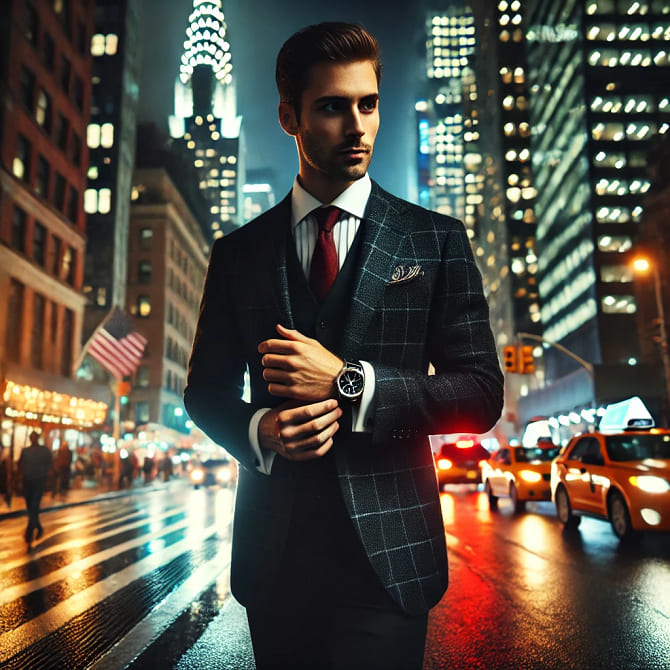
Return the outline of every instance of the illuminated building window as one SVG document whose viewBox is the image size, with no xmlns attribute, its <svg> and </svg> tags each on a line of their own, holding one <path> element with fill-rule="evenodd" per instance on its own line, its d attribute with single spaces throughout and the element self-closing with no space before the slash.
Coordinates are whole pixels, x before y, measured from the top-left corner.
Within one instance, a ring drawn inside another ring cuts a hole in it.
<svg viewBox="0 0 670 670">
<path fill-rule="evenodd" d="M 15 177 L 27 182 L 30 176 L 30 161 L 32 149 L 32 145 L 23 135 L 19 133 L 17 139 L 17 144 L 16 153 L 12 163 L 12 172 Z"/>
<path fill-rule="evenodd" d="M 624 131 L 624 127 L 622 123 L 604 123 L 600 122 L 591 127 L 592 138 L 597 141 L 601 140 L 604 141 L 619 141 L 623 140 L 625 136 Z"/>
<path fill-rule="evenodd" d="M 87 146 L 90 148 L 95 148 L 99 147 L 100 143 L 100 138 L 101 132 L 100 125 L 95 123 L 90 123 L 87 128 L 87 132 L 86 136 L 87 140 Z"/>
<path fill-rule="evenodd" d="M 104 55 L 105 51 L 105 36 L 101 34 L 97 33 L 91 36 L 91 54 L 94 56 L 100 56 Z"/>
<path fill-rule="evenodd" d="M 104 214 L 108 213 L 111 209 L 111 190 L 108 188 L 103 188 L 98 191 L 98 212 Z"/>
<path fill-rule="evenodd" d="M 504 42 L 508 42 L 510 39 L 510 34 L 508 30 L 503 30 L 502 32 L 501 30 L 499 37 L 500 41 Z"/>
<path fill-rule="evenodd" d="M 633 270 L 627 265 L 623 264 L 621 265 L 602 265 L 600 269 L 600 278 L 602 283 L 630 283 L 633 279 Z"/>
<path fill-rule="evenodd" d="M 37 97 L 35 112 L 35 117 L 38 124 L 43 127 L 46 132 L 49 133 L 51 129 L 51 119 L 52 115 L 51 104 L 51 100 L 48 94 L 41 88 Z"/>
<path fill-rule="evenodd" d="M 92 214 L 97 212 L 97 190 L 92 188 L 84 190 L 84 198 L 83 202 L 84 210 L 87 214 Z"/>
<path fill-rule="evenodd" d="M 112 33 L 107 35 L 105 39 L 105 55 L 113 55 L 117 53 L 118 47 L 118 35 Z"/>
<path fill-rule="evenodd" d="M 606 295 L 601 300 L 601 308 L 604 314 L 632 314 L 636 312 L 636 304 L 635 297 L 631 295 Z"/>
<path fill-rule="evenodd" d="M 139 317 L 146 318 L 151 315 L 151 300 L 149 296 L 143 295 L 137 296 L 136 312 Z"/>
<path fill-rule="evenodd" d="M 618 169 L 626 166 L 626 154 L 623 152 L 611 152 L 599 151 L 594 157 L 594 164 L 599 167 L 614 167 Z"/>
<path fill-rule="evenodd" d="M 632 238 L 629 236 L 600 235 L 597 242 L 599 251 L 606 252 L 624 253 L 632 248 Z"/>
<path fill-rule="evenodd" d="M 114 142 L 114 125 L 111 123 L 103 123 L 100 128 L 100 145 L 105 148 L 109 148 L 113 146 Z"/>
<path fill-rule="evenodd" d="M 632 122 L 626 126 L 626 138 L 630 140 L 641 140 L 648 139 L 649 135 L 656 133 L 656 123 Z"/>
<path fill-rule="evenodd" d="M 98 287 L 96 291 L 96 304 L 101 307 L 106 306 L 107 302 L 107 291 L 105 287 Z"/>
<path fill-rule="evenodd" d="M 670 41 L 670 26 L 667 22 L 665 23 L 653 23 L 651 30 L 651 38 L 654 39 L 666 41 Z M 666 2 L 664 14 L 670 14 L 670 6 Z"/>
</svg>

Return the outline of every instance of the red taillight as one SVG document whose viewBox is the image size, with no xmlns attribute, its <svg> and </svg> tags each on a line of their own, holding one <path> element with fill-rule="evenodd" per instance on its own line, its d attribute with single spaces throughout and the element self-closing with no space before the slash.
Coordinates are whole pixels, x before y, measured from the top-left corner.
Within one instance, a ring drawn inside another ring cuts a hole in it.
<svg viewBox="0 0 670 670">
<path fill-rule="evenodd" d="M 438 469 L 442 470 L 446 470 L 450 469 L 453 465 L 453 464 L 449 459 L 441 458 L 437 461 L 437 465 Z"/>
<path fill-rule="evenodd" d="M 475 444 L 473 440 L 458 440 L 455 445 L 459 448 L 469 448 L 473 446 Z"/>
</svg>

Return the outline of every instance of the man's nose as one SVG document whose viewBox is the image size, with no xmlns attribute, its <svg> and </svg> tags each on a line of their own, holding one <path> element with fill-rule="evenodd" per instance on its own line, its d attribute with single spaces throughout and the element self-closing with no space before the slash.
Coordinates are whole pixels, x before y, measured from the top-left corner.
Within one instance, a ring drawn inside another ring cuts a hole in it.
<svg viewBox="0 0 670 670">
<path fill-rule="evenodd" d="M 362 115 L 359 109 L 357 107 L 352 109 L 348 115 L 347 122 L 347 134 L 355 135 L 361 137 L 366 133 L 362 121 Z"/>
</svg>

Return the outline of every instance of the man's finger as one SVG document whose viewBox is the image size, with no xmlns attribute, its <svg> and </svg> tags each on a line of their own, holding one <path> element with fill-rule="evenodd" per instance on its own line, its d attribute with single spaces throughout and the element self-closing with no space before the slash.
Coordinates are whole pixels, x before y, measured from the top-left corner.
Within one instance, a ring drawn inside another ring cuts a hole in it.
<svg viewBox="0 0 670 670">
<path fill-rule="evenodd" d="M 290 329 L 285 327 L 280 324 L 276 324 L 276 329 L 279 334 L 286 339 L 301 342 L 307 342 L 311 339 L 304 335 L 299 331 L 295 329 Z"/>
</svg>

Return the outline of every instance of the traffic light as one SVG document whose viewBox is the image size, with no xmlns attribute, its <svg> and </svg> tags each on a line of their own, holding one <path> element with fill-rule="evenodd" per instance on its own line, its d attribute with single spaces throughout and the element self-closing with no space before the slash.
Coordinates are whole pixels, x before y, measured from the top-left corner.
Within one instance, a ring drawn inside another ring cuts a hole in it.
<svg viewBox="0 0 670 670">
<path fill-rule="evenodd" d="M 124 405 L 128 403 L 128 397 L 131 389 L 131 385 L 129 381 L 119 381 L 117 387 L 117 396 L 118 394 L 120 404 Z"/>
<path fill-rule="evenodd" d="M 526 374 L 531 374 L 535 372 L 535 368 L 533 352 L 533 345 L 523 345 L 520 349 L 520 363 L 519 367 L 521 373 Z"/>
<path fill-rule="evenodd" d="M 517 347 L 509 345 L 511 346 L 505 346 L 503 352 L 504 363 L 504 367 L 505 371 L 511 373 L 515 373 L 519 371 L 518 367 L 517 354 Z"/>
</svg>

